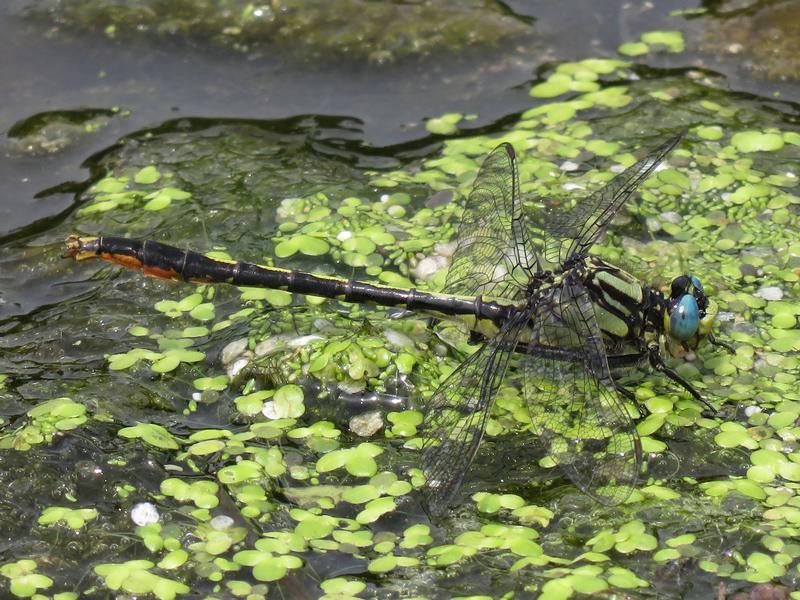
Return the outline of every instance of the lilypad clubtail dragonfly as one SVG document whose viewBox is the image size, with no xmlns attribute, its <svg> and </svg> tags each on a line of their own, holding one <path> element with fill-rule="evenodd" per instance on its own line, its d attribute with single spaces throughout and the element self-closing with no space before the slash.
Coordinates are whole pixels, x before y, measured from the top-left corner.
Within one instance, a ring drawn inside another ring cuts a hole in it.
<svg viewBox="0 0 800 600">
<path fill-rule="evenodd" d="M 422 494 L 430 514 L 442 515 L 455 495 L 477 452 L 497 393 L 511 367 L 531 418 L 529 429 L 542 442 L 549 455 L 582 490 L 605 504 L 619 503 L 630 495 L 641 469 L 642 447 L 624 399 L 633 400 L 633 394 L 615 382 L 611 370 L 646 362 L 704 402 L 696 390 L 661 360 L 660 346 L 694 348 L 703 340 L 725 346 L 710 333 L 718 310 L 696 276 L 682 275 L 672 281 L 670 295 L 642 284 L 625 271 L 587 254 L 622 205 L 682 139 L 681 134 L 662 144 L 580 203 L 551 205 L 536 198 L 526 200 L 539 206 L 534 210 L 523 210 L 515 152 L 509 143 L 500 144 L 483 162 L 464 208 L 457 244 L 442 294 L 394 288 L 356 280 L 324 276 L 243 262 L 225 261 L 157 242 L 102 236 L 69 236 L 64 256 L 79 260 L 98 258 L 168 280 L 264 287 L 355 302 L 399 307 L 466 321 L 484 342 L 440 386 L 426 405 L 421 464 L 427 480 Z"/>
</svg>

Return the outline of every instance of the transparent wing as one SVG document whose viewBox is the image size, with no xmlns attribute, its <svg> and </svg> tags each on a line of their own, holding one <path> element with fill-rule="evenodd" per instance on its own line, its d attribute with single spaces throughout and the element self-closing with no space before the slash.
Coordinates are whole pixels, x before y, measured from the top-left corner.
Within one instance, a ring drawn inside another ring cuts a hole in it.
<svg viewBox="0 0 800 600">
<path fill-rule="evenodd" d="M 503 143 L 488 155 L 477 174 L 473 189 L 467 199 L 458 233 L 458 242 L 446 280 L 444 293 L 469 296 L 486 295 L 516 300 L 522 297 L 531 274 L 527 254 L 527 246 L 519 196 L 519 184 L 515 153 L 511 144 Z"/>
<path fill-rule="evenodd" d="M 427 404 L 425 422 L 423 426 L 422 468 L 427 480 L 422 494 L 427 508 L 432 517 L 441 515 L 458 489 L 471 464 L 479 446 L 496 393 L 501 384 L 518 339 L 530 315 L 529 311 L 520 311 L 516 316 L 508 321 L 500 332 L 469 357 L 444 381 Z"/>
<path fill-rule="evenodd" d="M 578 203 L 574 207 L 564 210 L 549 210 L 537 211 L 531 214 L 529 236 L 543 242 L 541 252 L 545 261 L 552 265 L 561 265 L 574 256 L 584 255 L 602 234 L 615 214 L 639 186 L 682 140 L 683 133 L 670 139 L 647 154 L 644 158 L 615 177 L 602 188 Z"/>
<path fill-rule="evenodd" d="M 552 288 L 536 307 L 530 339 L 525 341 L 529 351 L 523 362 L 525 396 L 532 423 L 530 427 L 544 445 L 547 453 L 578 487 L 604 504 L 615 504 L 625 501 L 635 485 L 641 468 L 641 445 L 633 422 L 611 378 L 601 331 L 597 323 L 589 296 L 581 283 Z M 547 347 L 559 350 L 552 353 L 545 352 Z"/>
</svg>

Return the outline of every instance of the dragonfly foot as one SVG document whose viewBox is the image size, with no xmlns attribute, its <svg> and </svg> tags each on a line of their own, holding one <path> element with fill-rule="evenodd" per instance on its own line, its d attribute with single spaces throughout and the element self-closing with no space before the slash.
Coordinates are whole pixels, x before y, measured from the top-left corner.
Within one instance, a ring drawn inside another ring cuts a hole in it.
<svg viewBox="0 0 800 600">
<path fill-rule="evenodd" d="M 614 382 L 615 389 L 628 400 L 633 403 L 639 413 L 640 418 L 645 418 L 647 415 L 644 409 L 638 402 L 634 393 L 616 382 Z"/>
<path fill-rule="evenodd" d="M 730 344 L 726 342 L 716 339 L 711 333 L 707 337 L 708 341 L 713 345 L 723 348 L 731 354 L 735 354 L 735 348 Z"/>
<path fill-rule="evenodd" d="M 692 395 L 696 400 L 704 405 L 707 410 L 703 412 L 710 412 L 713 417 L 717 414 L 716 408 L 703 398 L 701 394 L 687 381 L 675 371 L 667 366 L 661 358 L 658 346 L 653 345 L 648 348 L 649 352 L 649 361 L 653 369 L 662 373 L 667 377 L 677 383 Z"/>
</svg>

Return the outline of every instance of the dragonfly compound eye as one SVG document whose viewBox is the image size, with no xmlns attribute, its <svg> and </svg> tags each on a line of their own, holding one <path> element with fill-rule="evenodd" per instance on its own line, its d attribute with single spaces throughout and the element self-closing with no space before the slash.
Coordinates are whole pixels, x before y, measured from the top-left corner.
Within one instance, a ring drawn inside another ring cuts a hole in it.
<svg viewBox="0 0 800 600">
<path fill-rule="evenodd" d="M 702 285 L 698 277 L 694 276 L 691 276 L 691 283 L 697 292 L 704 294 L 704 290 Z"/>
<path fill-rule="evenodd" d="M 669 313 L 669 320 L 668 331 L 671 336 L 677 340 L 684 341 L 691 339 L 697 333 L 700 322 L 700 313 L 697 301 L 691 294 L 684 294 L 674 305 Z"/>
<path fill-rule="evenodd" d="M 692 278 L 688 275 L 682 275 L 677 277 L 671 282 L 670 299 L 673 303 L 679 301 L 683 295 L 692 293 L 692 289 L 693 283 Z"/>
</svg>

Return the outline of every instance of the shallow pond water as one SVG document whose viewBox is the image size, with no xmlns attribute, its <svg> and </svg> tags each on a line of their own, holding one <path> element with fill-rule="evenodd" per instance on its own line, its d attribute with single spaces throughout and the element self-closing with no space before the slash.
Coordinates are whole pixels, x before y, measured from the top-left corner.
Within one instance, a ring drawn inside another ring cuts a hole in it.
<svg viewBox="0 0 800 600">
<path fill-rule="evenodd" d="M 0 209 L 0 595 L 37 598 L 174 597 L 567 597 L 585 595 L 704 598 L 795 591 L 800 577 L 800 458 L 798 173 L 800 142 L 796 57 L 785 49 L 797 3 L 630 6 L 614 3 L 502 3 L 465 1 L 446 8 L 410 3 L 341 2 L 340 15 L 364 14 L 362 23 L 324 19 L 304 2 L 174 2 L 9 2 L 0 21 L 0 75 L 16 84 L 3 90 Z M 630 404 L 647 460 L 640 482 L 626 504 L 607 508 L 589 499 L 548 463 L 526 431 L 525 409 L 511 379 L 501 390 L 482 446 L 455 510 L 432 523 L 419 506 L 419 427 L 431 392 L 473 350 L 462 332 L 433 326 L 422 316 L 265 290 L 171 284 L 105 265 L 61 260 L 63 238 L 72 233 L 150 238 L 215 255 L 417 289 L 440 290 L 463 202 L 483 158 L 503 140 L 517 148 L 523 195 L 569 201 L 598 187 L 638 152 L 682 131 L 687 138 L 623 209 L 594 253 L 659 286 L 683 271 L 697 274 L 721 309 L 717 335 L 735 345 L 735 355 L 708 346 L 674 365 L 718 410 L 713 415 L 665 378 L 645 370 L 621 374 L 644 413 Z M 763 33 L 749 48 L 747 31 Z"/>
</svg>

